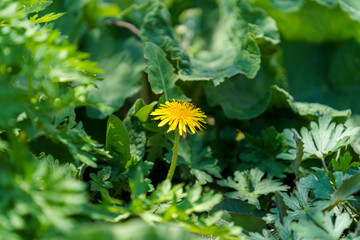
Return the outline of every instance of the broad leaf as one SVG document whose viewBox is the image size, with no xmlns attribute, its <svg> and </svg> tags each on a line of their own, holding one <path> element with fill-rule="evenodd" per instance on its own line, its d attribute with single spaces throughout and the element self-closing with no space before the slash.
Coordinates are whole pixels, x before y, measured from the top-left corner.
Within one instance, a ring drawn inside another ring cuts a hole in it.
<svg viewBox="0 0 360 240">
<path fill-rule="evenodd" d="M 90 117 L 95 118 L 104 118 L 116 111 L 123 105 L 126 99 L 139 91 L 141 87 L 140 79 L 144 66 L 144 60 L 137 60 L 124 54 L 117 54 L 100 62 L 101 67 L 105 70 L 104 80 L 96 82 L 97 87 L 90 92 L 89 96 L 89 100 L 95 103 L 100 102 L 104 104 L 98 106 L 88 107 L 87 112 Z"/>
<path fill-rule="evenodd" d="M 153 43 L 149 42 L 145 43 L 144 55 L 147 60 L 147 66 L 145 70 L 148 74 L 150 84 L 154 93 L 159 94 L 164 93 L 166 100 L 179 99 L 185 99 L 179 87 L 176 86 L 175 83 L 179 77 L 174 73 L 174 69 L 170 63 L 166 58 L 166 56 L 162 49 Z"/>
</svg>

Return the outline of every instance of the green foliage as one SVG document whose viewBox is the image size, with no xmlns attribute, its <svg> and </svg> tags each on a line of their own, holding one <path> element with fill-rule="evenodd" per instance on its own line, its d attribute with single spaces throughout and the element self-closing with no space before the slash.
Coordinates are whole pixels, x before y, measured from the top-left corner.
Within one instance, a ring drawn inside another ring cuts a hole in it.
<svg viewBox="0 0 360 240">
<path fill-rule="evenodd" d="M 153 43 L 149 42 L 145 43 L 144 56 L 146 59 L 150 60 L 147 66 L 146 71 L 149 76 L 149 81 L 154 92 L 154 93 L 159 94 L 164 93 L 165 100 L 180 99 L 182 98 L 181 90 L 174 85 L 178 77 L 174 74 L 174 70 L 171 64 L 167 61 L 165 53 L 157 46 Z"/>
<path fill-rule="evenodd" d="M 261 132 L 261 136 L 257 137 L 250 135 L 246 135 L 245 140 L 246 141 L 244 150 L 242 150 L 239 156 L 242 161 L 244 161 L 242 168 L 245 169 L 251 167 L 256 167 L 263 172 L 268 174 L 268 176 L 273 177 L 284 177 L 284 173 L 286 169 L 286 165 L 283 163 L 277 160 L 276 156 L 281 153 L 285 152 L 287 150 L 287 146 L 285 143 L 285 138 L 282 133 L 278 133 L 273 127 L 265 129 Z"/>
<path fill-rule="evenodd" d="M 227 179 L 218 181 L 219 185 L 237 190 L 235 191 L 226 193 L 225 195 L 231 198 L 236 198 L 246 200 L 251 204 L 255 205 L 258 208 L 260 208 L 260 203 L 258 199 L 260 196 L 275 192 L 276 191 L 285 191 L 289 188 L 281 184 L 281 182 L 271 179 L 263 179 L 264 173 L 257 169 L 251 169 L 250 171 L 246 171 L 242 172 L 236 171 L 234 174 L 234 179 L 230 177 Z"/>
<path fill-rule="evenodd" d="M 319 124 L 312 121 L 310 125 L 311 129 L 310 131 L 304 127 L 301 129 L 300 134 L 295 131 L 295 132 L 304 144 L 304 159 L 313 158 L 324 159 L 328 155 L 335 152 L 339 149 L 347 146 L 352 141 L 352 137 L 358 132 L 358 128 L 351 127 L 345 128 L 343 124 L 337 124 L 333 122 L 331 123 L 332 119 L 330 116 L 326 115 L 319 118 Z M 280 158 L 292 160 L 295 159 L 296 144 L 292 136 L 292 132 L 287 128 L 284 132 L 288 144 L 290 148 L 288 153 L 279 155 Z"/>
<path fill-rule="evenodd" d="M 190 233 L 177 226 L 173 224 L 149 224 L 141 220 L 136 219 L 120 225 L 100 225 L 92 224 L 82 225 L 78 230 L 73 232 L 68 238 L 73 240 L 80 239 L 87 239 L 94 240 L 105 237 L 110 240 L 122 239 L 127 240 L 137 239 L 142 240 L 165 240 L 169 239 L 176 240 L 180 240 L 185 238 L 191 240 L 199 240 L 203 238 Z"/>
<path fill-rule="evenodd" d="M 359 73 L 360 7 L 357 0 L 211 0 L 207 1 L 175 0 L 118 1 L 96 0 L 71 1 L 27 0 L 4 0 L 0 5 L 0 239 L 269 239 L 273 240 L 304 239 L 359 239 L 360 206 L 358 193 L 360 189 L 359 136 Z M 173 183 L 166 179 L 173 147 L 173 133 L 159 127 L 150 114 L 156 107 L 173 98 L 192 102 L 203 110 L 207 117 L 204 131 L 195 134 L 185 133 L 180 140 L 177 166 Z"/>
<path fill-rule="evenodd" d="M 310 213 L 311 220 L 302 219 L 297 223 L 291 224 L 292 229 L 303 239 L 339 239 L 342 234 L 346 228 L 348 228 L 352 221 L 347 213 L 343 213 L 337 216 L 336 216 L 335 220 L 332 219 L 333 215 L 329 211 L 324 214 L 320 211 L 315 211 Z"/>
<path fill-rule="evenodd" d="M 52 13 L 48 13 L 50 14 L 46 14 L 46 15 L 39 18 L 38 19 L 38 14 L 36 14 L 30 18 L 30 21 L 36 23 L 43 23 L 52 21 L 57 19 L 65 14 L 66 13 L 57 13 L 59 14 Z"/>
<path fill-rule="evenodd" d="M 130 158 L 130 139 L 129 134 L 126 129 L 124 124 L 123 123 L 119 118 L 114 115 L 111 115 L 108 120 L 107 124 L 106 141 L 106 149 L 112 153 L 117 155 L 118 158 L 121 163 L 120 164 L 120 168 L 123 169 L 127 162 Z"/>
<path fill-rule="evenodd" d="M 48 235 L 51 236 L 60 233 L 68 233 L 74 230 L 73 219 L 70 217 L 80 213 L 82 208 L 86 204 L 87 200 L 86 188 L 84 183 L 73 178 L 69 167 L 59 165 L 59 162 L 55 162 L 53 158 L 49 157 L 45 159 L 38 160 L 30 157 L 21 159 L 16 157 L 25 157 L 26 151 L 23 146 L 19 145 L 14 150 L 18 151 L 18 156 L 14 156 L 13 160 L 17 161 L 21 164 L 15 164 L 2 159 L 0 164 L 8 171 L 2 171 L 0 187 L 0 195 L 3 200 L 0 209 L 1 222 L 0 229 L 2 236 L 6 236 L 12 239 L 35 238 L 41 238 Z"/>
<path fill-rule="evenodd" d="M 334 169 L 334 171 L 342 171 L 344 175 L 350 168 L 360 167 L 360 163 L 358 162 L 352 162 L 352 157 L 349 152 L 346 152 L 344 155 L 340 156 L 338 162 L 334 157 L 331 162 Z"/>
<path fill-rule="evenodd" d="M 234 199 L 223 199 L 216 207 L 216 209 L 220 209 L 224 211 L 223 220 L 229 222 L 234 222 L 235 225 L 240 226 L 245 230 L 249 232 L 261 232 L 266 226 L 265 222 L 261 219 L 265 215 L 260 211 L 255 208 L 255 207 L 240 200 Z"/>
<path fill-rule="evenodd" d="M 205 184 L 213 181 L 213 177 L 221 178 L 220 168 L 217 164 L 218 160 L 213 158 L 211 148 L 209 147 L 203 147 L 200 139 L 196 136 L 192 136 L 186 141 L 181 141 L 179 145 L 178 155 L 178 159 L 177 166 L 182 164 L 188 166 L 190 169 L 190 174 L 194 176 L 198 180 L 200 184 Z M 168 152 L 165 156 L 167 161 L 170 163 L 171 161 L 172 152 Z"/>
</svg>

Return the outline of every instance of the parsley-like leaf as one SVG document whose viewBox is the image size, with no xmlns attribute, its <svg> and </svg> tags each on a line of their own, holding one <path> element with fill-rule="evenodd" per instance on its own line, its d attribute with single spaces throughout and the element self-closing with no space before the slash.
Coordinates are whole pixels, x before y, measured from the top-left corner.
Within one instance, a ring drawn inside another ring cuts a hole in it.
<svg viewBox="0 0 360 240">
<path fill-rule="evenodd" d="M 284 185 L 280 182 L 272 179 L 263 179 L 264 173 L 257 169 L 252 169 L 249 171 L 244 171 L 242 172 L 236 171 L 233 178 L 229 177 L 225 180 L 218 181 L 219 185 L 232 188 L 236 190 L 236 191 L 226 193 L 225 195 L 231 198 L 236 198 L 246 200 L 251 204 L 255 205 L 258 208 L 260 208 L 260 204 L 258 200 L 258 197 L 277 191 L 286 191 L 288 188 L 288 186 Z"/>
</svg>

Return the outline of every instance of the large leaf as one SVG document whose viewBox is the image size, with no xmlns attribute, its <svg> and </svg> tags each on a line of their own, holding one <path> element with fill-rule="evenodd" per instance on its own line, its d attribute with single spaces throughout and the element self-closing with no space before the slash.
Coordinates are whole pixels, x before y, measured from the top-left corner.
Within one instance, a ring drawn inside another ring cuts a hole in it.
<svg viewBox="0 0 360 240">
<path fill-rule="evenodd" d="M 338 0 L 340 5 L 342 9 L 348 13 L 350 17 L 351 18 L 356 21 L 360 22 L 360 2 L 355 0 Z"/>
<path fill-rule="evenodd" d="M 166 100 L 179 99 L 183 99 L 184 97 L 179 87 L 175 86 L 175 83 L 179 77 L 174 73 L 174 69 L 170 63 L 166 58 L 166 56 L 163 50 L 152 42 L 146 42 L 145 45 L 144 55 L 147 60 L 147 65 L 145 70 L 148 74 L 150 84 L 154 93 L 159 94 L 164 93 Z"/>
<path fill-rule="evenodd" d="M 97 118 L 104 118 L 119 109 L 124 103 L 126 99 L 139 91 L 141 87 L 139 80 L 142 74 L 144 66 L 143 62 L 135 61 L 133 59 L 122 54 L 118 54 L 102 61 L 101 64 L 105 71 L 104 80 L 96 82 L 97 87 L 90 92 L 89 99 L 93 102 L 102 102 L 101 108 L 93 108 L 95 107 L 88 108 L 87 112 L 90 117 Z"/>
<path fill-rule="evenodd" d="M 325 104 L 337 109 L 341 110 L 350 108 L 353 113 L 360 113 L 360 105 L 358 99 L 360 76 L 358 70 L 360 65 L 359 61 L 355 60 L 360 47 L 355 41 L 341 43 L 336 43 L 328 45 L 316 45 L 300 43 L 287 43 L 283 44 L 284 58 L 284 66 L 288 75 L 289 85 L 289 92 L 297 101 L 304 102 L 309 102 Z"/>
<path fill-rule="evenodd" d="M 338 0 L 339 4 L 334 5 L 332 0 L 319 0 L 315 1 L 311 0 L 255 0 L 253 4 L 266 10 L 269 16 L 275 20 L 284 40 L 312 42 L 340 41 L 354 38 L 360 39 L 359 8 L 357 0 Z"/>
<path fill-rule="evenodd" d="M 169 54 L 171 59 L 177 62 L 176 66 L 180 71 L 188 72 L 190 67 L 190 63 L 189 56 L 185 52 L 180 49 L 179 45 L 175 39 L 174 33 L 173 29 L 171 25 L 170 14 L 166 8 L 164 4 L 159 1 L 148 1 L 145 8 L 144 7 L 145 14 L 141 28 L 141 32 L 140 36 L 144 42 L 151 42 L 164 49 Z"/>
<path fill-rule="evenodd" d="M 244 75 L 249 78 L 254 78 L 259 70 L 260 60 L 260 53 L 257 42 L 268 42 L 275 44 L 279 42 L 279 33 L 275 21 L 271 18 L 261 9 L 253 7 L 245 1 L 241 0 L 233 0 L 229 1 L 220 1 L 220 20 L 216 28 L 211 45 L 211 51 L 201 51 L 195 59 L 191 58 L 192 68 L 190 73 L 181 74 L 181 79 L 188 80 L 212 80 L 216 86 L 227 78 L 240 74 Z"/>
<path fill-rule="evenodd" d="M 220 105 L 227 117 L 241 120 L 255 118 L 264 112 L 270 104 L 275 91 L 277 91 L 272 89 L 274 84 L 283 85 L 282 69 L 274 59 L 264 59 L 263 60 L 262 68 L 254 79 L 249 79 L 243 76 L 238 75 L 226 80 L 226 81 L 215 87 L 211 85 L 207 85 L 205 91 L 208 102 L 210 106 Z"/>
</svg>

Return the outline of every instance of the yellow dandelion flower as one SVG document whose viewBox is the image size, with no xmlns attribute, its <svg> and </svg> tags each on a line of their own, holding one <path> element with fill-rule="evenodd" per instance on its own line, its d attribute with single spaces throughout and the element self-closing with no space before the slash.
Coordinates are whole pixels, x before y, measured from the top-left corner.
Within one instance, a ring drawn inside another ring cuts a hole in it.
<svg viewBox="0 0 360 240">
<path fill-rule="evenodd" d="M 165 104 L 160 104 L 160 108 L 153 111 L 151 114 L 156 116 L 153 120 L 162 120 L 157 126 L 161 127 L 168 123 L 170 127 L 169 126 L 168 132 L 173 130 L 178 129 L 180 136 L 189 129 L 192 133 L 196 133 L 197 129 L 201 130 L 205 127 L 201 124 L 205 122 L 206 115 L 201 110 L 191 103 L 173 99 L 172 102 L 166 100 Z"/>
</svg>

